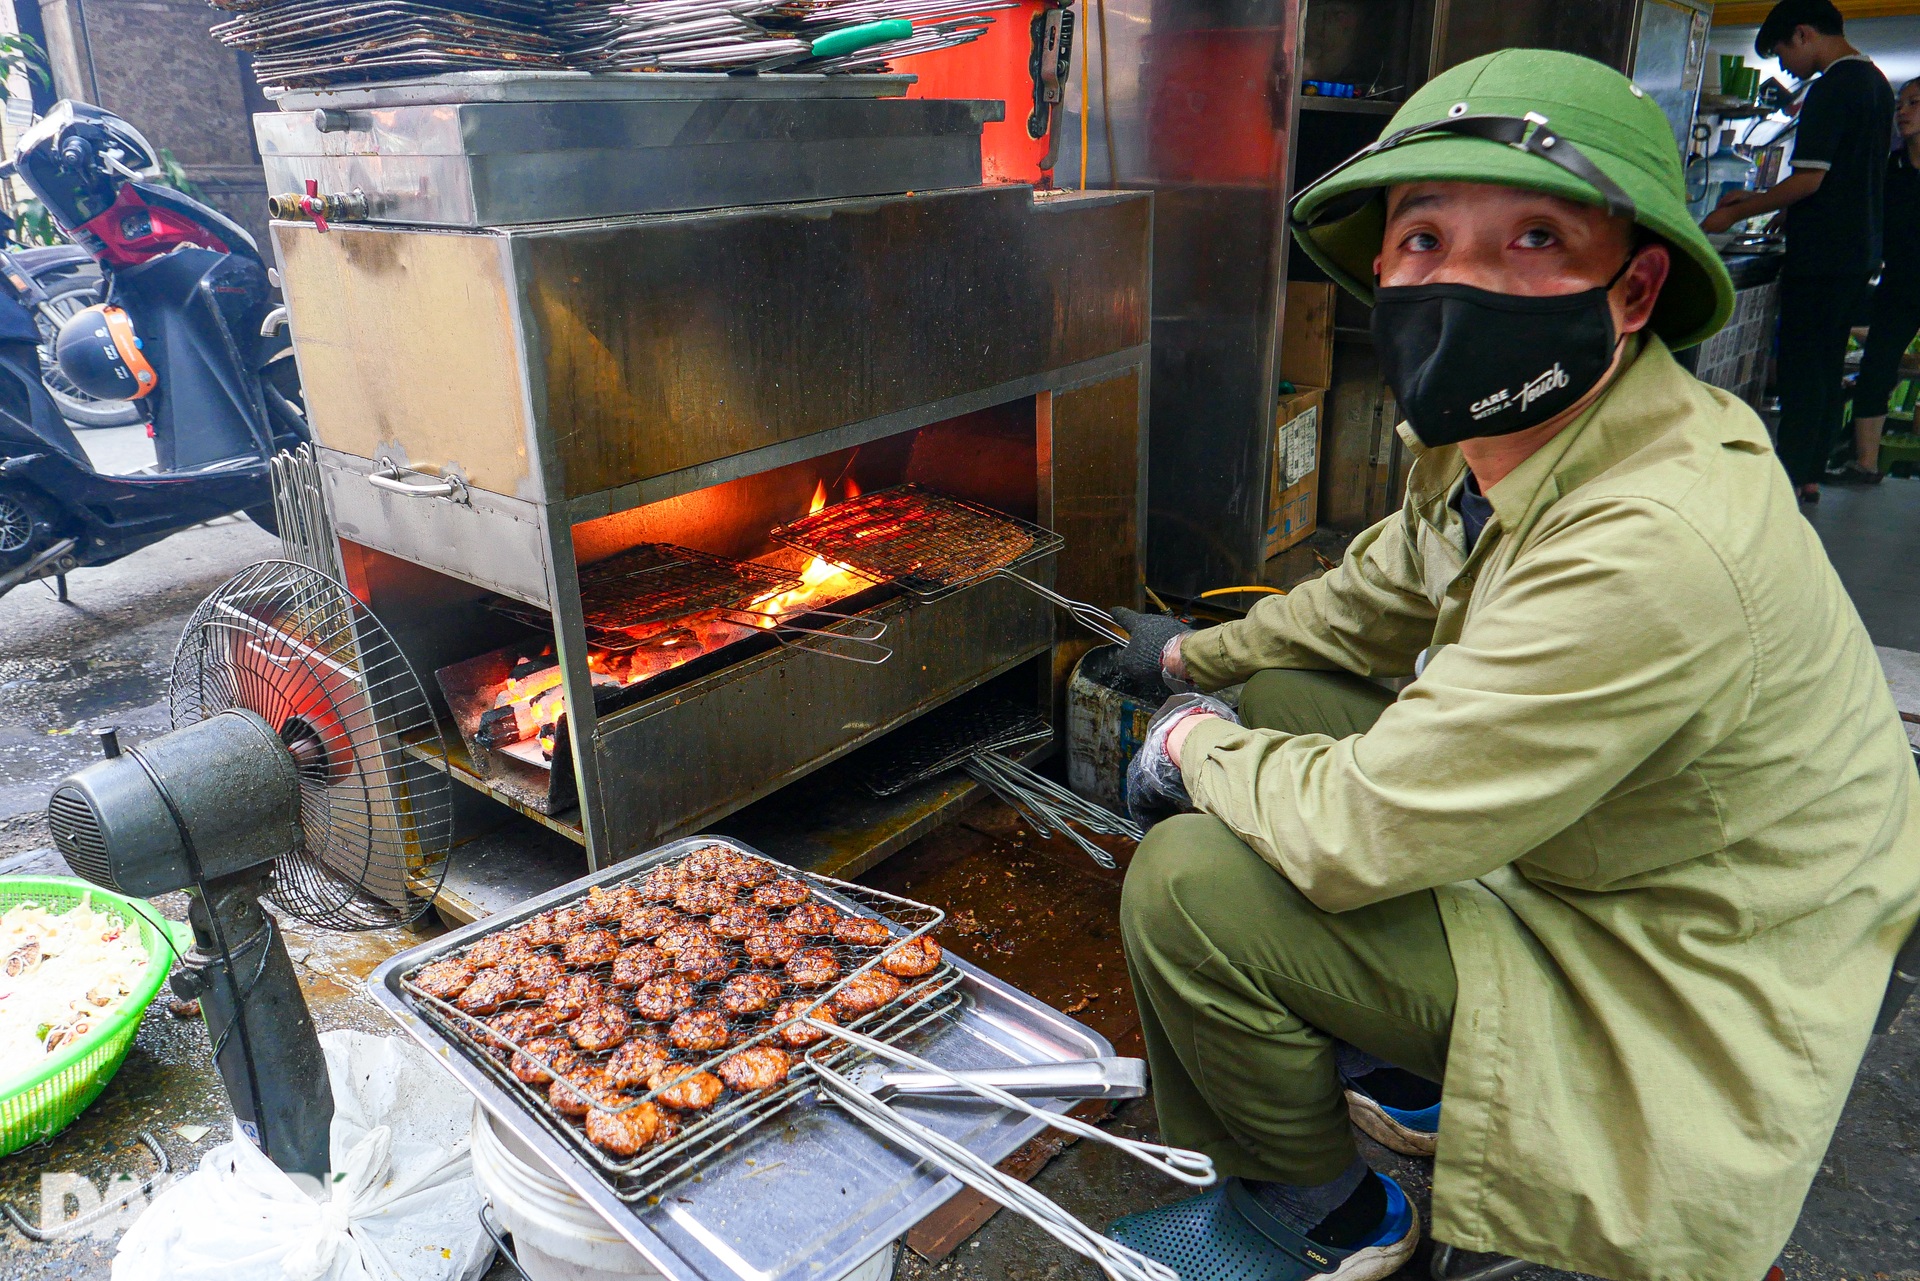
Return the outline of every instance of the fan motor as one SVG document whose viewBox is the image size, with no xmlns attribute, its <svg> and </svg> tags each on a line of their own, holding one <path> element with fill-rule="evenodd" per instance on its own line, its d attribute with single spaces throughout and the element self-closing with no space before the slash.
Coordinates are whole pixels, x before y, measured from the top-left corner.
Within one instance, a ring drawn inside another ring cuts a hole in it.
<svg viewBox="0 0 1920 1281">
<path fill-rule="evenodd" d="M 300 767 L 278 733 L 252 711 L 231 709 L 146 742 L 120 756 L 97 762 L 64 779 L 52 796 L 46 816 L 58 849 L 75 873 L 90 882 L 136 897 L 149 897 L 271 863 L 300 844 Z"/>
</svg>

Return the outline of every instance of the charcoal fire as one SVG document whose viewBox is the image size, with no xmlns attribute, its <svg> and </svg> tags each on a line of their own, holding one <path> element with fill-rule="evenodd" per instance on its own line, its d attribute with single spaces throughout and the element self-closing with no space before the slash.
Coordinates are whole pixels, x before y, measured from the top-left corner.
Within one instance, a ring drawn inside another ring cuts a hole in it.
<svg viewBox="0 0 1920 1281">
<path fill-rule="evenodd" d="M 740 562 L 669 544 L 647 544 L 584 568 L 581 575 L 589 644 L 588 664 L 596 694 L 610 694 L 670 672 L 697 658 L 762 633 L 868 588 L 873 581 L 814 555 L 796 572 L 793 551 L 776 551 L 764 560 Z M 475 687 L 461 702 L 466 708 L 462 726 L 474 744 L 541 768 L 550 768 L 566 703 L 561 669 L 550 641 L 534 651 L 519 650 L 487 672 L 453 675 L 453 682 Z M 531 626 L 546 626 L 546 613 L 509 601 L 497 601 L 494 608 Z M 817 483 L 808 514 L 827 507 L 828 488 L 824 481 Z M 843 485 L 842 501 L 860 496 L 850 477 Z M 441 673 L 451 703 L 455 702 L 448 668 Z M 746 595 L 768 581 L 778 589 Z"/>
</svg>

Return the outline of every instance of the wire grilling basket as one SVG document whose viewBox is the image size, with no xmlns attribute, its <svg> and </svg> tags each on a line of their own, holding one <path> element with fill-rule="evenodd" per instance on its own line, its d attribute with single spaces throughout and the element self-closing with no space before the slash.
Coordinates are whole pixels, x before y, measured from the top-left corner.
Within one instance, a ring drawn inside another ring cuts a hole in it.
<svg viewBox="0 0 1920 1281">
<path fill-rule="evenodd" d="M 892 583 L 922 602 L 934 601 L 993 577 L 1007 578 L 1070 613 L 1082 626 L 1123 645 L 1130 639 L 1105 610 L 1063 596 L 1012 570 L 1059 551 L 1065 542 L 1058 534 L 988 507 L 940 494 L 911 483 L 873 492 L 829 507 L 771 532 L 775 540 L 875 580 Z"/>
<path fill-rule="evenodd" d="M 779 995 L 754 1012 L 728 1015 L 717 1004 L 725 979 L 693 980 L 682 1010 L 721 1012 L 730 1042 L 718 1050 L 672 1050 L 671 1080 L 622 1090 L 593 1079 L 594 1069 L 604 1072 L 621 1047 L 570 1054 L 585 1071 L 567 1077 L 568 1065 L 529 1036 L 502 1034 L 516 1012 L 546 1009 L 548 1001 L 526 996 L 503 1002 L 486 1015 L 470 1012 L 423 987 L 423 974 L 449 957 L 478 957 L 514 929 L 484 936 L 461 951 L 435 957 L 401 976 L 401 984 L 421 1013 L 526 1106 L 527 1110 L 596 1169 L 623 1201 L 639 1201 L 694 1170 L 703 1159 L 784 1108 L 809 1085 L 802 1061 L 848 1062 L 859 1052 L 803 1026 L 806 1015 L 822 1011 L 832 1021 L 890 1041 L 904 1038 L 953 1012 L 959 1001 L 959 971 L 940 958 L 925 973 L 896 980 L 891 999 L 861 1015 L 834 1014 L 847 992 L 877 972 L 884 955 L 910 940 L 921 939 L 945 918 L 940 910 L 875 890 L 786 868 L 718 840 L 695 854 L 717 851 L 756 868 L 767 884 L 804 886 L 805 898 L 768 912 L 769 923 L 794 920 L 796 910 L 827 911 L 879 926 L 881 943 L 852 943 L 817 934 L 804 936 L 807 946 L 830 954 L 839 976 L 827 984 L 805 988 L 782 980 Z M 542 1075 L 580 1081 L 579 1100 L 612 1116 L 650 1104 L 677 1121 L 674 1131 L 627 1157 L 611 1153 L 588 1139 L 582 1118 L 566 1116 L 555 1101 L 567 1087 L 539 1084 Z M 771 1088 L 748 1091 L 726 1089 L 706 1108 L 678 1110 L 661 1101 L 678 1082 L 698 1073 L 713 1076 L 724 1062 L 760 1046 L 789 1052 L 794 1070 Z M 650 1036 L 667 1049 L 670 1020 L 649 1019 L 626 998 L 627 1002 L 632 1032 L 622 1045 Z M 686 861 L 644 868 L 595 890 L 592 902 L 610 902 L 622 887 L 642 888 L 655 871 L 686 866 Z M 612 992 L 613 964 L 605 962 L 572 971 L 590 973 Z M 735 965 L 727 976 L 782 974 L 780 967 Z M 607 924 L 580 918 L 576 934 Z M 575 910 L 593 911 L 585 895 L 574 901 Z M 734 902 L 751 905 L 752 894 L 735 893 Z M 789 1039 L 811 1038 L 811 1045 L 794 1046 Z"/>
</svg>

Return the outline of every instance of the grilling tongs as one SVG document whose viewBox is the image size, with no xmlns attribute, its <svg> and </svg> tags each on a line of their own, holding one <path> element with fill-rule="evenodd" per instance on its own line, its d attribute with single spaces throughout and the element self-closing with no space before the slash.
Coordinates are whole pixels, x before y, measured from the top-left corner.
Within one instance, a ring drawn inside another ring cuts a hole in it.
<svg viewBox="0 0 1920 1281">
<path fill-rule="evenodd" d="M 1135 1097 L 1145 1093 L 1144 1064 L 1137 1060 L 1103 1059 L 978 1071 L 955 1071 L 936 1065 L 895 1046 L 835 1024 L 808 1019 L 814 1027 L 898 1066 L 892 1070 L 870 1062 L 843 1074 L 814 1057 L 806 1061 L 821 1087 L 821 1098 L 837 1104 L 879 1134 L 1003 1206 L 1023 1215 L 1064 1245 L 1094 1262 L 1107 1276 L 1124 1281 L 1179 1281 L 1173 1270 L 1093 1230 L 1032 1187 L 1004 1173 L 956 1141 L 888 1106 L 881 1095 L 975 1096 L 1028 1115 L 1078 1137 L 1107 1143 L 1189 1186 L 1205 1187 L 1217 1181 L 1211 1160 L 1202 1153 L 1123 1138 L 1073 1117 L 1050 1112 L 1025 1102 L 1020 1094 L 1054 1098 Z"/>
</svg>

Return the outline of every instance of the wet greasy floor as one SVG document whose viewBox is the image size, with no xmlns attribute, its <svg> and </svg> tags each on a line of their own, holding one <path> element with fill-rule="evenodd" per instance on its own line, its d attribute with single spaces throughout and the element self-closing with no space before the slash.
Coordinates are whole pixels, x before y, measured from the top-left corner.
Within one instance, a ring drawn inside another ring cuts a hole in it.
<svg viewBox="0 0 1920 1281">
<path fill-rule="evenodd" d="M 74 576 L 75 605 L 61 606 L 33 588 L 0 600 L 0 866 L 45 843 L 36 815 L 57 776 L 95 751 L 85 729 L 109 720 L 144 735 L 165 728 L 162 692 L 173 640 L 194 603 L 229 573 L 275 547 L 252 527 L 240 521 L 195 530 L 105 570 Z M 1073 848 L 1034 840 L 1010 813 L 990 804 L 874 869 L 863 880 L 948 907 L 946 945 L 1099 1029 L 1125 1054 L 1139 1048 L 1116 929 L 1120 874 L 1101 871 Z M 1784 1264 L 1791 1281 L 1920 1281 L 1920 1017 L 1910 1017 L 1871 1050 Z M 153 1165 L 137 1134 L 152 1133 L 179 1170 L 224 1138 L 225 1103 L 200 1023 L 172 1018 L 161 1001 L 149 1012 L 121 1074 L 88 1112 L 54 1140 L 0 1160 L 0 1195 L 37 1221 L 43 1176 L 78 1175 L 90 1190 L 108 1190 L 116 1176 L 145 1179 Z M 1877 642 L 1892 648 L 1920 650 L 1920 593 L 1911 592 L 1911 549 L 1920 545 L 1920 483 L 1890 482 L 1874 492 L 1837 494 L 1814 514 Z M 900 1275 L 913 1281 L 1092 1277 L 1098 1275 L 1018 1217 L 1000 1214 L 974 1232 L 962 1205 L 915 1237 L 935 1258 L 903 1254 Z M 383 957 L 432 931 L 420 928 L 348 937 L 290 928 L 290 945 L 319 1026 L 385 1032 L 389 1024 L 355 986 Z M 1034 1184 L 1088 1222 L 1098 1224 L 1184 1194 L 1105 1146 L 1083 1143 L 1061 1152 L 1036 1175 Z M 0 1225 L 0 1278 L 107 1278 L 118 1222 L 108 1222 L 99 1238 L 38 1246 Z M 1426 1209 L 1426 1166 L 1366 1144 L 1369 1158 L 1399 1179 Z M 1154 1135 L 1152 1105 L 1144 1101 L 1124 1109 L 1108 1123 L 1134 1138 Z M 1425 1248 L 1401 1277 L 1425 1277 Z M 507 1281 L 513 1273 L 501 1263 L 489 1281 Z M 162 910 L 182 914 L 177 895 Z M 1535 1279 L 1567 1275 L 1534 1269 Z"/>
</svg>

